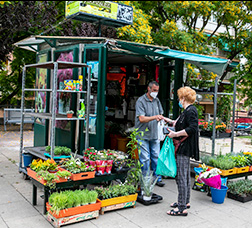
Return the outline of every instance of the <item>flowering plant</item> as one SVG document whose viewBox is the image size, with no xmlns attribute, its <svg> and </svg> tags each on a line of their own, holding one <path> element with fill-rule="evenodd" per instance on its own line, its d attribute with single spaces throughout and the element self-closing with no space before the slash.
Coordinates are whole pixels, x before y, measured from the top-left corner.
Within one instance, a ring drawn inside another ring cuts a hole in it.
<svg viewBox="0 0 252 228">
<path fill-rule="evenodd" d="M 115 151 L 109 149 L 107 150 L 103 150 L 98 152 L 98 154 L 100 154 L 102 159 L 107 160 L 114 160 L 116 156 L 115 155 Z"/>
<path fill-rule="evenodd" d="M 221 187 L 221 179 L 220 175 L 221 171 L 217 168 L 214 168 L 210 170 L 207 170 L 205 165 L 204 163 L 202 167 L 203 171 L 199 174 L 198 180 L 201 184 L 203 182 L 207 185 L 214 188 L 220 189 Z"/>
<path fill-rule="evenodd" d="M 212 131 L 213 129 L 213 122 L 211 121 L 207 122 L 201 121 L 199 121 L 199 127 L 204 130 L 207 131 Z M 220 131 L 224 131 L 226 128 L 226 124 L 223 122 L 217 121 L 216 124 L 215 129 Z"/>
<path fill-rule="evenodd" d="M 97 160 L 98 155 L 97 150 L 96 150 L 92 147 L 90 147 L 86 149 L 83 153 L 86 158 L 87 156 L 89 160 L 93 161 Z"/>
<path fill-rule="evenodd" d="M 41 170 L 54 170 L 56 169 L 58 165 L 53 159 L 49 159 L 45 161 L 42 161 L 42 159 L 34 159 L 31 164 L 30 167 L 30 168 L 36 172 L 40 171 Z"/>
</svg>

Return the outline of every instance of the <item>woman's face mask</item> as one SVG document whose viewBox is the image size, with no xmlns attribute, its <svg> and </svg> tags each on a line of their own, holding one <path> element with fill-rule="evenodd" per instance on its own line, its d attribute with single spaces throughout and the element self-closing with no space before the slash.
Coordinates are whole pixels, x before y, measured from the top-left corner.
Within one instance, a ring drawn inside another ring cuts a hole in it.
<svg viewBox="0 0 252 228">
<path fill-rule="evenodd" d="M 155 99 L 157 97 L 158 93 L 159 92 L 152 92 L 151 91 L 150 96 Z"/>
<path fill-rule="evenodd" d="M 180 100 L 179 101 L 179 107 L 182 108 L 183 108 L 183 106 Z"/>
</svg>

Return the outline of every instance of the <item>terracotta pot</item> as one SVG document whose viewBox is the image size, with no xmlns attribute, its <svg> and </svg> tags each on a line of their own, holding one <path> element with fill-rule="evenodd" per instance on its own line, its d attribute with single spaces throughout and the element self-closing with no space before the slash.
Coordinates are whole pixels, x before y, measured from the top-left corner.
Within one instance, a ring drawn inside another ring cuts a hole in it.
<svg viewBox="0 0 252 228">
<path fill-rule="evenodd" d="M 225 132 L 227 133 L 231 133 L 231 129 L 226 129 Z"/>
<path fill-rule="evenodd" d="M 72 118 L 73 116 L 73 114 L 71 113 L 67 113 L 67 118 Z"/>
</svg>

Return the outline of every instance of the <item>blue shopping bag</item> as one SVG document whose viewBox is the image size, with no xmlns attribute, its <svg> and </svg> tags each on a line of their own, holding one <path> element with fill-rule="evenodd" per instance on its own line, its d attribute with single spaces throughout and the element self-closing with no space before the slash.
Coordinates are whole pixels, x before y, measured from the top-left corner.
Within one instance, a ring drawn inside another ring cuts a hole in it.
<svg viewBox="0 0 252 228">
<path fill-rule="evenodd" d="M 156 173 L 158 175 L 166 176 L 171 177 L 175 177 L 177 173 L 177 169 L 174 151 L 175 150 L 172 139 L 167 136 L 164 142 L 159 155 L 157 164 Z"/>
</svg>

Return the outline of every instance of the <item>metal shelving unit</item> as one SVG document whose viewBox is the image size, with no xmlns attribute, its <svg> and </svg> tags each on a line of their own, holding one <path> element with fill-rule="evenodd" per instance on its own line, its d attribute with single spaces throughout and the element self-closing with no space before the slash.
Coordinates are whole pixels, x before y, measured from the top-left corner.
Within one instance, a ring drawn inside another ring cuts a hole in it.
<svg viewBox="0 0 252 228">
<path fill-rule="evenodd" d="M 232 93 L 228 93 L 218 92 L 218 79 L 216 76 L 215 81 L 215 88 L 214 92 L 198 92 L 201 94 L 210 94 L 214 95 L 214 119 L 213 123 L 212 140 L 212 151 L 211 155 L 214 156 L 215 148 L 216 131 L 214 130 L 216 126 L 217 107 L 217 95 L 224 95 L 233 96 L 233 114 L 232 123 L 231 140 L 231 151 L 229 152 L 233 153 L 234 135 L 234 123 L 235 111 L 236 93 L 236 85 L 237 81 L 235 78 L 234 83 L 234 92 Z"/>
<path fill-rule="evenodd" d="M 64 62 L 60 61 L 56 62 L 50 61 L 52 62 L 39 63 L 35 64 L 25 65 L 23 69 L 22 82 L 22 86 L 21 109 L 21 115 L 20 138 L 20 156 L 19 171 L 27 174 L 26 170 L 22 164 L 22 154 L 24 153 L 23 140 L 23 134 L 24 114 L 32 116 L 39 118 L 46 119 L 50 120 L 50 125 L 52 126 L 50 129 L 50 137 L 51 155 L 52 160 L 55 157 L 53 152 L 55 147 L 55 127 L 56 120 L 66 120 L 75 121 L 86 120 L 85 143 L 85 148 L 89 147 L 89 121 L 90 111 L 91 79 L 91 67 L 86 64 L 82 63 L 68 62 Z M 57 100 L 56 96 L 58 92 L 77 93 L 77 109 L 80 96 L 80 94 L 85 93 L 87 94 L 86 109 L 86 118 L 79 118 L 75 117 L 71 118 L 67 118 L 66 115 L 56 114 L 56 104 Z M 57 90 L 57 74 L 59 69 L 68 69 L 70 68 L 88 68 L 87 81 L 87 91 L 81 91 L 61 90 Z M 52 102 L 50 113 L 26 113 L 24 107 L 25 95 L 25 91 L 34 91 L 51 92 Z M 52 79 L 52 84 L 50 89 L 41 89 L 25 88 L 26 68 L 40 68 L 49 69 L 53 70 Z M 79 124 L 76 124 L 76 134 L 80 134 L 78 128 Z"/>
</svg>

